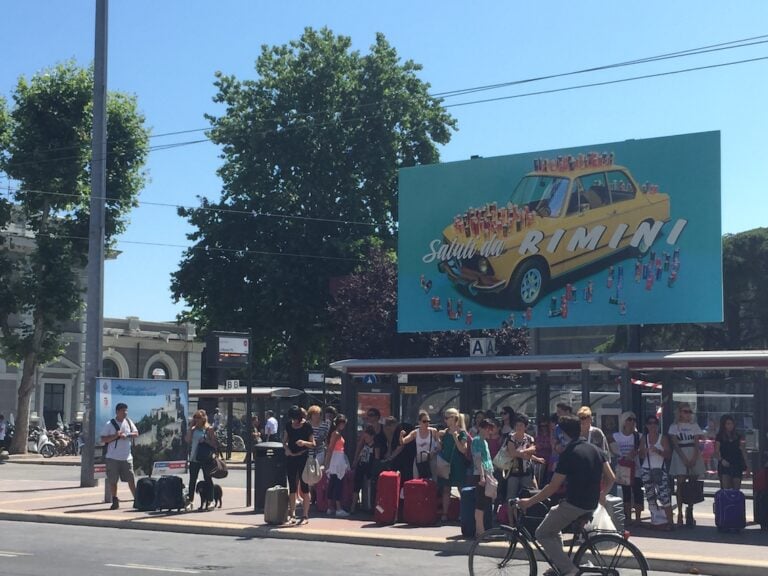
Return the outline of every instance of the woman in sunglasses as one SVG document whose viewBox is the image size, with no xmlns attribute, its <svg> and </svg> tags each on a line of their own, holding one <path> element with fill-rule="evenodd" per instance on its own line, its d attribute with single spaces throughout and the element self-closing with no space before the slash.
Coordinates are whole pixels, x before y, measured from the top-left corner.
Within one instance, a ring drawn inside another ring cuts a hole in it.
<svg viewBox="0 0 768 576">
<path fill-rule="evenodd" d="M 439 444 L 438 432 L 436 428 L 430 426 L 430 416 L 427 411 L 421 410 L 418 416 L 419 425 L 406 435 L 405 430 L 401 430 L 401 444 L 404 445 L 414 441 L 416 442 L 416 450 L 415 465 L 418 478 L 427 479 L 433 479 L 434 475 L 434 457 L 438 450 Z"/>
<path fill-rule="evenodd" d="M 640 449 L 640 457 L 642 461 L 641 472 L 647 500 L 651 511 L 651 521 L 654 529 L 663 530 L 673 530 L 673 513 L 671 503 L 671 494 L 669 476 L 667 470 L 667 462 L 672 452 L 667 438 L 660 430 L 659 420 L 656 416 L 652 415 L 645 418 L 646 432 L 641 442 Z"/>
<path fill-rule="evenodd" d="M 695 527 L 695 521 L 693 515 L 693 505 L 687 504 L 684 522 L 682 512 L 683 508 L 682 487 L 689 479 L 696 480 L 705 473 L 704 463 L 699 450 L 699 442 L 704 434 L 693 416 L 693 412 L 689 403 L 681 403 L 677 409 L 677 419 L 669 428 L 668 432 L 673 448 L 670 469 L 670 474 L 676 478 L 677 484 L 677 491 L 678 527 L 684 524 L 689 527 Z"/>
</svg>

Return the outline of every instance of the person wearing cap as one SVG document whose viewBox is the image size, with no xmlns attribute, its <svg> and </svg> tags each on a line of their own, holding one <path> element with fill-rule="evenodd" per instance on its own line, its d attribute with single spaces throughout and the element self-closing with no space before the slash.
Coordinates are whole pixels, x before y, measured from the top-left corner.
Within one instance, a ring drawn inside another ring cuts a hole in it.
<svg viewBox="0 0 768 576">
<path fill-rule="evenodd" d="M 614 432 L 610 450 L 620 459 L 618 466 L 626 466 L 631 469 L 628 484 L 622 484 L 622 494 L 627 524 L 633 524 L 631 512 L 635 512 L 636 523 L 640 524 L 640 517 L 644 507 L 642 483 L 640 476 L 640 464 L 639 460 L 640 436 L 636 428 L 636 415 L 629 410 L 621 414 L 619 419 L 620 425 L 620 431 Z"/>
<path fill-rule="evenodd" d="M 699 450 L 699 442 L 704 434 L 694 418 L 690 403 L 681 403 L 677 408 L 677 417 L 675 422 L 669 426 L 668 432 L 673 449 L 669 473 L 677 479 L 677 491 L 678 525 L 681 526 L 685 523 L 688 527 L 694 527 L 693 506 L 687 505 L 684 522 L 682 513 L 683 503 L 681 495 L 682 487 L 687 479 L 697 479 L 705 473 L 704 463 Z"/>
</svg>

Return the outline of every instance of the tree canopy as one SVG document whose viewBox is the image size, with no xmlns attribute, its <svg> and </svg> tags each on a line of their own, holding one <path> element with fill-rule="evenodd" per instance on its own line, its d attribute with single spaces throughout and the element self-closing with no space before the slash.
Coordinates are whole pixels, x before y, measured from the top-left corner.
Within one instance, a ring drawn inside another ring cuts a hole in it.
<svg viewBox="0 0 768 576">
<path fill-rule="evenodd" d="M 375 246 L 370 249 L 365 264 L 349 276 L 339 281 L 329 307 L 330 317 L 334 335 L 331 346 L 331 353 L 334 358 L 384 358 L 466 356 L 469 349 L 470 331 L 419 333 L 397 333 L 397 268 L 394 254 Z M 494 336 L 498 355 L 519 355 L 528 353 L 527 331 L 522 329 L 504 328 L 505 329 L 474 331 L 473 336 Z"/>
<path fill-rule="evenodd" d="M 7 360 L 24 365 L 17 400 L 17 430 L 12 451 L 26 452 L 29 401 L 34 388 L 35 366 L 49 362 L 61 354 L 62 343 L 60 337 L 67 324 L 79 316 L 83 302 L 82 270 L 87 262 L 90 189 L 93 72 L 70 61 L 42 71 L 30 79 L 20 78 L 16 86 L 10 112 L 5 104 L 0 113 L 0 142 L 5 141 L 0 153 L 0 168 L 13 183 L 10 211 L 20 228 L 11 232 L 5 221 L 0 239 L 0 344 Z M 110 92 L 107 101 L 107 125 L 108 137 L 105 227 L 107 243 L 125 229 L 128 215 L 145 180 L 143 169 L 147 154 L 149 133 L 134 96 Z"/>
<path fill-rule="evenodd" d="M 264 46 L 256 62 L 257 80 L 243 80 L 217 72 L 215 101 L 225 107 L 222 116 L 209 116 L 211 139 L 222 147 L 223 164 L 218 172 L 224 184 L 220 200 L 201 198 L 199 208 L 179 210 L 196 229 L 189 237 L 195 244 L 185 252 L 178 271 L 173 274 L 172 289 L 175 299 L 183 299 L 192 307 L 187 317 L 204 330 L 239 330 L 251 328 L 262 374 L 270 367 L 298 382 L 304 371 L 327 353 L 329 285 L 332 279 L 348 275 L 365 259 L 366 247 L 374 237 L 391 246 L 395 239 L 397 216 L 397 168 L 439 161 L 437 145 L 447 143 L 455 123 L 436 99 L 428 95 L 429 85 L 417 77 L 421 67 L 410 60 L 403 62 L 381 33 L 365 55 L 351 49 L 351 38 L 308 28 L 299 39 L 283 46 Z"/>
</svg>

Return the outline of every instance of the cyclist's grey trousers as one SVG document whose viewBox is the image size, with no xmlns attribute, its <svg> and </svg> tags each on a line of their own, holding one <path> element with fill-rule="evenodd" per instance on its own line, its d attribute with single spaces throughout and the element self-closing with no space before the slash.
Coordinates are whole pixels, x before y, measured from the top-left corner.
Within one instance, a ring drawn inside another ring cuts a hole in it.
<svg viewBox="0 0 768 576">
<path fill-rule="evenodd" d="M 586 514 L 591 514 L 594 510 L 586 510 L 575 506 L 564 500 L 551 509 L 537 529 L 535 536 L 558 571 L 561 576 L 570 576 L 576 574 L 578 570 L 563 549 L 562 535 L 561 531 L 578 518 Z"/>
</svg>

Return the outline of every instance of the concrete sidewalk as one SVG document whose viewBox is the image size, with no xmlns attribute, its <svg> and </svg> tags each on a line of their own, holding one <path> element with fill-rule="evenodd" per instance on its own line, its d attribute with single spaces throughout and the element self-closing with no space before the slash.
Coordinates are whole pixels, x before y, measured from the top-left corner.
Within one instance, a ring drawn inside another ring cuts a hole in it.
<svg viewBox="0 0 768 576">
<path fill-rule="evenodd" d="M 432 550 L 444 553 L 464 555 L 472 542 L 461 537 L 458 525 L 415 527 L 403 524 L 379 526 L 368 517 L 336 518 L 317 514 L 312 509 L 310 522 L 306 525 L 277 527 L 264 524 L 263 516 L 244 506 L 245 492 L 243 488 L 224 488 L 224 508 L 208 511 L 194 511 L 178 513 L 146 513 L 132 510 L 130 500 L 123 503 L 120 509 L 111 512 L 103 501 L 104 485 L 92 488 L 80 488 L 78 482 L 26 480 L 21 486 L 18 481 L 3 480 L 0 467 L 0 520 L 9 520 L 180 532 L 196 532 L 245 538 L 279 538 Z M 720 534 L 715 528 L 710 504 L 704 503 L 696 508 L 698 526 L 694 529 L 679 529 L 673 532 L 654 532 L 646 525 L 632 528 L 632 541 L 637 544 L 646 556 L 653 570 L 720 575 L 768 574 L 768 534 L 752 524 L 739 534 Z M 124 498 L 129 498 L 128 488 L 121 484 L 119 494 Z M 748 506 L 747 519 L 751 521 L 751 507 Z"/>
</svg>

